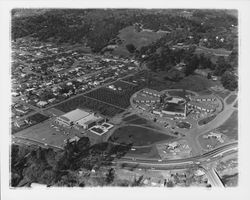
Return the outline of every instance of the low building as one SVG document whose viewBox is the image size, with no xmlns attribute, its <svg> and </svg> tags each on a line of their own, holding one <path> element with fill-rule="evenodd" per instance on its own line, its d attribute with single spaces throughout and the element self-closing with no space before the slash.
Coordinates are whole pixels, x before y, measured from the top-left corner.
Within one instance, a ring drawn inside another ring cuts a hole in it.
<svg viewBox="0 0 250 200">
<path fill-rule="evenodd" d="M 47 105 L 49 103 L 46 101 L 40 101 L 36 104 L 40 107 L 43 107 Z"/>
<path fill-rule="evenodd" d="M 135 98 L 134 96 L 134 101 L 137 103 L 156 103 L 160 102 L 160 97 L 156 96 L 150 96 L 146 95 L 148 96 L 143 96 L 138 94 Z"/>
<path fill-rule="evenodd" d="M 217 98 L 213 95 L 204 95 L 202 96 L 192 96 L 191 100 L 194 101 L 199 101 L 197 102 L 202 101 L 215 101 L 216 99 Z"/>
<path fill-rule="evenodd" d="M 208 112 L 206 113 L 211 113 L 215 111 L 216 109 L 216 105 L 214 104 L 206 104 L 199 102 L 194 101 L 190 101 L 189 103 L 188 101 L 188 106 L 192 109 L 197 109 L 201 111 Z"/>
<path fill-rule="evenodd" d="M 93 113 L 92 113 L 87 116 L 75 122 L 76 125 L 84 129 L 88 129 L 96 125 L 97 124 L 99 124 L 105 122 L 105 119 L 99 115 L 97 115 Z"/>
<path fill-rule="evenodd" d="M 142 94 L 143 93 L 153 96 L 157 97 L 161 97 L 162 93 L 155 90 L 150 89 L 146 88 L 142 90 Z"/>
</svg>

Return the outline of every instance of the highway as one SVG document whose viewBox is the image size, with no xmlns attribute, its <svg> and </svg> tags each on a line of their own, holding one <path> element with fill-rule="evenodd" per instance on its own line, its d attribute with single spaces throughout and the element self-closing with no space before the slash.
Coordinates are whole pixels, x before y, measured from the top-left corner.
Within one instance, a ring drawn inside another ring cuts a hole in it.
<svg viewBox="0 0 250 200">
<path fill-rule="evenodd" d="M 224 187 L 224 186 L 219 177 L 216 171 L 214 171 L 216 170 L 212 168 L 208 170 L 205 170 L 206 174 L 208 178 L 208 179 L 213 187 Z"/>
<path fill-rule="evenodd" d="M 235 142 L 229 143 L 214 149 L 210 151 L 200 155 L 192 157 L 181 159 L 167 160 L 159 162 L 158 159 L 150 159 L 140 158 L 128 157 L 124 157 L 116 161 L 118 163 L 128 163 L 140 165 L 146 165 L 151 167 L 154 166 L 155 168 L 164 166 L 165 167 L 173 165 L 191 165 L 196 164 L 196 166 L 199 162 L 199 165 L 206 164 L 208 159 L 210 159 L 209 162 L 210 162 L 219 158 L 225 153 L 232 151 L 237 151 L 238 142 L 236 140 Z"/>
</svg>

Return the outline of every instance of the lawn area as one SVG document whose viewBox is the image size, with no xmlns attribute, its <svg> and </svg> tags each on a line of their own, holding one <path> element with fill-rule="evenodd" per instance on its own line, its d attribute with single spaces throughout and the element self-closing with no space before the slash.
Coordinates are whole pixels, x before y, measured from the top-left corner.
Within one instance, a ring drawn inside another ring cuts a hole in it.
<svg viewBox="0 0 250 200">
<path fill-rule="evenodd" d="M 184 98 L 186 98 L 186 95 L 189 95 L 194 96 L 194 94 L 184 90 L 175 90 L 171 91 L 168 91 L 168 94 L 172 96 L 176 96 Z"/>
<path fill-rule="evenodd" d="M 150 145 L 160 141 L 174 139 L 174 137 L 157 132 L 159 131 L 154 131 L 144 128 L 131 125 L 127 125 L 129 126 L 124 126 L 119 128 L 115 130 L 113 134 L 109 139 L 110 141 L 114 141 L 120 143 L 133 143 L 134 146 L 137 146 Z"/>
<path fill-rule="evenodd" d="M 160 91 L 168 89 L 181 89 L 190 90 L 196 92 L 204 92 L 208 93 L 207 89 L 218 84 L 218 83 L 208 79 L 205 77 L 198 75 L 190 75 L 177 82 L 170 81 L 168 80 L 164 80 L 164 74 L 167 74 L 167 72 L 160 72 L 156 73 L 152 72 L 142 71 L 142 72 L 130 77 L 124 80 L 131 82 L 133 82 L 141 86 Z"/>
<path fill-rule="evenodd" d="M 127 122 L 130 121 L 138 119 L 139 117 L 140 116 L 134 114 L 132 115 L 131 115 L 125 118 L 123 118 L 123 121 Z"/>
<path fill-rule="evenodd" d="M 186 77 L 172 86 L 174 87 L 172 88 L 180 89 L 184 89 L 193 91 L 198 92 L 203 91 L 211 87 L 212 86 L 216 85 L 216 83 L 214 81 L 210 80 L 205 77 L 198 75 L 191 75 Z"/>
<path fill-rule="evenodd" d="M 231 104 L 237 97 L 237 95 L 233 94 L 234 95 L 230 95 L 226 100 L 226 103 L 229 104 Z"/>
<path fill-rule="evenodd" d="M 225 99 L 230 93 L 230 91 L 226 90 L 222 91 L 214 91 L 213 93 L 217 95 L 223 99 Z"/>
<path fill-rule="evenodd" d="M 217 128 L 218 131 L 223 133 L 225 135 L 230 139 L 234 139 L 237 140 L 238 138 L 238 111 L 234 111 L 232 115 L 230 117 L 224 124 Z"/>
<path fill-rule="evenodd" d="M 156 126 L 155 125 L 152 121 L 146 119 L 134 114 L 135 115 L 131 115 L 123 119 L 123 122 L 124 120 L 125 124 L 129 124 L 142 125 L 145 127 L 151 128 L 153 129 L 160 130 L 160 128 Z"/>
<path fill-rule="evenodd" d="M 154 144 L 153 146 L 149 147 L 136 148 L 136 149 L 132 151 L 131 149 L 126 155 L 128 156 L 132 156 L 137 157 L 137 156 L 141 158 L 143 157 L 146 158 L 150 158 L 159 159 L 161 158 L 155 146 Z"/>
<path fill-rule="evenodd" d="M 138 49 L 139 49 L 143 46 L 146 46 L 159 39 L 164 35 L 166 34 L 164 33 L 159 33 L 151 31 L 143 31 L 143 30 L 139 32 L 135 31 L 134 26 L 129 26 L 121 30 L 118 36 L 123 42 L 122 45 L 131 44 L 132 44 Z"/>
<path fill-rule="evenodd" d="M 198 122 L 199 125 L 204 125 L 208 123 L 214 119 L 215 119 L 216 115 L 212 115 L 212 116 L 207 117 L 203 119 Z"/>
<path fill-rule="evenodd" d="M 72 137 L 72 136 L 63 134 L 63 131 L 56 131 L 56 129 L 50 126 L 50 122 L 48 120 L 43 123 L 40 123 L 14 134 L 18 139 L 18 137 L 25 138 L 43 143 L 47 143 L 49 145 L 53 145 L 61 147 L 64 145 L 64 140 L 69 138 Z"/>
</svg>

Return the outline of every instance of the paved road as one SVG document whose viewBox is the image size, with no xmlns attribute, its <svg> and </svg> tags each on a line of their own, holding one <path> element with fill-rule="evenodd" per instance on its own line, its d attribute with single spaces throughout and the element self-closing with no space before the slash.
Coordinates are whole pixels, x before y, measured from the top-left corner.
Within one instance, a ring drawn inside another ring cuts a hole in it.
<svg viewBox="0 0 250 200">
<path fill-rule="evenodd" d="M 200 145 L 198 139 L 199 136 L 205 133 L 218 127 L 224 123 L 232 114 L 235 110 L 238 110 L 234 107 L 233 106 L 236 101 L 237 101 L 237 97 L 231 104 L 226 104 L 225 102 L 227 98 L 225 99 L 224 100 L 224 109 L 217 115 L 215 119 L 204 125 L 200 126 L 193 127 L 190 131 L 186 133 L 186 135 L 185 140 L 186 138 L 192 148 L 192 151 L 193 155 L 198 155 L 202 153 L 203 153 L 202 147 Z M 230 93 L 229 97 L 231 95 Z"/>
<path fill-rule="evenodd" d="M 209 181 L 212 186 L 217 187 L 224 187 L 224 186 L 216 171 L 214 171 L 216 170 L 212 168 L 210 169 L 205 171 Z"/>
<path fill-rule="evenodd" d="M 228 152 L 237 150 L 238 146 L 238 142 L 236 141 L 229 143 L 214 149 L 201 155 L 191 157 L 187 158 L 170 160 L 163 160 L 159 162 L 159 160 L 158 159 L 138 158 L 135 159 L 134 157 L 123 157 L 120 159 L 116 161 L 119 162 L 124 162 L 128 163 L 139 164 L 143 165 L 143 164 L 157 167 L 158 166 L 163 166 L 179 164 L 192 164 L 195 162 L 199 162 L 199 164 L 206 163 L 207 163 L 208 158 L 210 163 L 213 159 L 217 159 L 221 157 L 224 154 Z"/>
</svg>

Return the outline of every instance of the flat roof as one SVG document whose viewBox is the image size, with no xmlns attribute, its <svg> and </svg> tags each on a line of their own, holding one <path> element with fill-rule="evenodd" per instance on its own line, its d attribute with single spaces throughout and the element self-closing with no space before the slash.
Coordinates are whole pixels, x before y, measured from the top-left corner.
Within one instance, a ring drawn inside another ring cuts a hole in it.
<svg viewBox="0 0 250 200">
<path fill-rule="evenodd" d="M 164 109 L 163 110 L 172 112 L 176 112 L 183 113 L 185 110 L 185 104 L 181 104 L 181 105 L 173 103 L 170 103 L 166 104 Z"/>
<path fill-rule="evenodd" d="M 76 122 L 77 124 L 81 125 L 85 125 L 97 120 L 102 119 L 103 119 L 101 116 L 95 115 L 93 114 L 94 113 L 90 114 L 87 116 L 83 118 L 82 118 Z"/>
<path fill-rule="evenodd" d="M 90 113 L 85 111 L 81 109 L 76 109 L 74 110 L 73 110 L 59 117 L 62 117 L 60 118 L 67 120 L 65 119 L 69 119 L 66 121 L 72 121 L 74 122 L 79 120 L 89 115 L 90 115 Z"/>
</svg>

